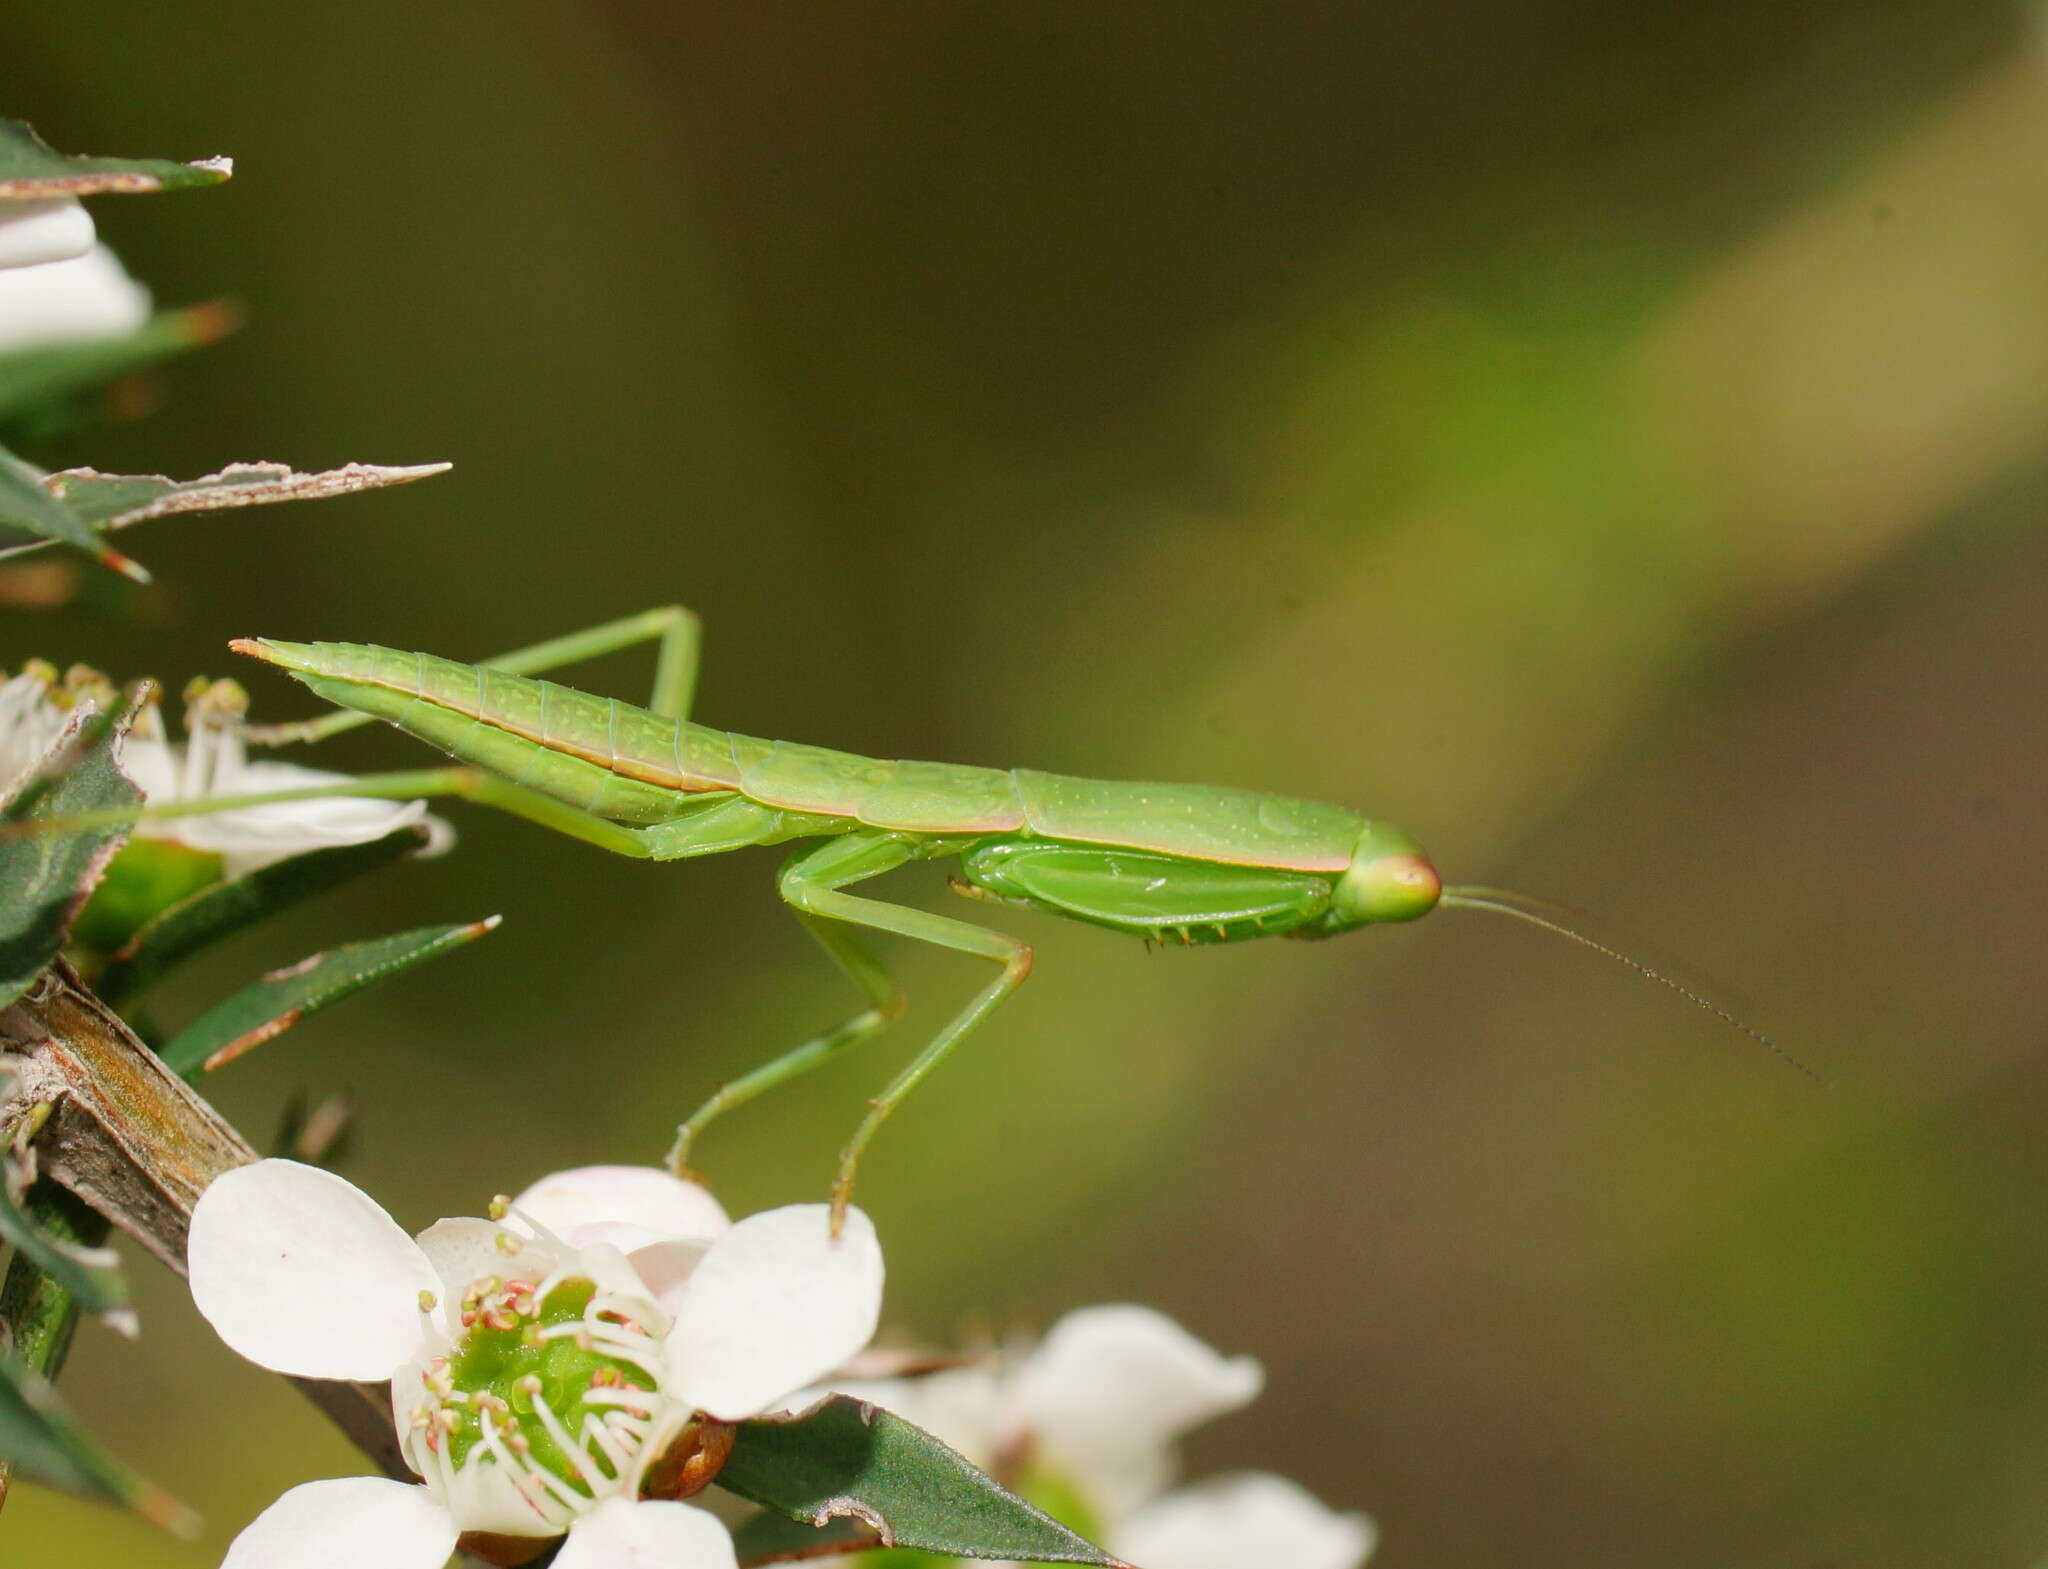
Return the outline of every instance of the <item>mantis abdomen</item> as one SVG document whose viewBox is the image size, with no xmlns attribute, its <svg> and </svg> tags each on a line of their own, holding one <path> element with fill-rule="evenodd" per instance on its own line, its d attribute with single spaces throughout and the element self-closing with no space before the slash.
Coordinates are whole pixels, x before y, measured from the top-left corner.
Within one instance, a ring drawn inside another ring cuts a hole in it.
<svg viewBox="0 0 2048 1569">
<path fill-rule="evenodd" d="M 1334 806 L 1227 787 L 1087 779 L 1030 769 L 1008 770 L 924 761 L 893 761 L 719 730 L 531 677 L 370 645 L 260 641 L 245 650 L 285 666 L 328 701 L 385 719 L 457 758 L 616 822 L 661 824 L 702 808 L 706 794 L 726 794 L 817 821 L 800 831 L 825 835 L 866 827 L 936 838 L 1014 835 L 1147 851 L 1217 864 L 1339 874 L 1352 862 L 1366 819 Z"/>
</svg>

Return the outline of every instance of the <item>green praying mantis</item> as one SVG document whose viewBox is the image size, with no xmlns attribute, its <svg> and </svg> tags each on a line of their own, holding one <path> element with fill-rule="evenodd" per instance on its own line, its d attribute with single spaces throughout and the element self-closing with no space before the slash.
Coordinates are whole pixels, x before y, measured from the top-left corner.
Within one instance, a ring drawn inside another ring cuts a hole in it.
<svg viewBox="0 0 2048 1569">
<path fill-rule="evenodd" d="M 888 932 L 993 962 L 999 970 L 875 1097 L 841 1153 L 831 1196 L 834 1230 L 847 1209 L 861 1156 L 890 1113 L 1031 973 L 1032 949 L 1006 932 L 847 891 L 913 861 L 954 858 L 956 892 L 1161 942 L 1195 946 L 1274 936 L 1321 939 L 1366 925 L 1413 921 L 1442 904 L 1494 910 L 1541 926 L 1622 962 L 1778 1052 L 1773 1043 L 1694 990 L 1496 889 L 1446 887 L 1417 842 L 1401 829 L 1334 806 L 1235 788 L 1094 780 L 1030 770 L 884 760 L 709 728 L 689 719 L 701 644 L 697 617 L 672 605 L 524 648 L 475 665 L 365 644 L 235 640 L 233 649 L 278 666 L 340 710 L 315 720 L 250 729 L 253 741 L 313 741 L 379 718 L 454 756 L 458 766 L 360 776 L 344 783 L 146 808 L 138 815 L 160 818 L 326 796 L 462 796 L 623 855 L 664 861 L 803 840 L 778 874 L 779 895 L 866 999 L 861 1012 L 721 1087 L 680 1126 L 668 1163 L 686 1173 L 694 1141 L 713 1119 L 878 1033 L 903 1012 L 905 996 L 860 935 Z M 652 700 L 644 708 L 534 678 L 533 673 L 648 641 L 659 645 Z"/>
</svg>

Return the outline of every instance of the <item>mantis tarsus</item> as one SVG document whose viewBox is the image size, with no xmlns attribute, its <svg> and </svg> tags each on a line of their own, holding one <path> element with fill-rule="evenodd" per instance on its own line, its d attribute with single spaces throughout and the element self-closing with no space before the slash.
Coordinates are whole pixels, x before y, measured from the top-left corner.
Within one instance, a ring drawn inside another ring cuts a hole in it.
<svg viewBox="0 0 2048 1569">
<path fill-rule="evenodd" d="M 1692 990 L 1490 889 L 1446 889 L 1415 841 L 1402 830 L 1332 806 L 1233 788 L 1089 780 L 1028 770 L 882 760 L 713 729 L 688 720 L 700 639 L 694 614 L 669 606 L 470 665 L 363 644 L 236 640 L 234 649 L 279 666 L 343 712 L 250 733 L 261 741 L 314 740 L 380 718 L 453 755 L 464 766 L 365 776 L 341 785 L 191 803 L 145 814 L 164 816 L 324 795 L 468 797 L 625 855 L 666 861 L 794 840 L 824 840 L 795 851 L 779 873 L 778 893 L 868 1000 L 862 1012 L 723 1086 L 681 1125 L 669 1162 L 684 1171 L 694 1139 L 712 1119 L 873 1035 L 902 1013 L 904 995 L 858 934 L 860 928 L 901 935 L 994 962 L 996 975 L 876 1097 L 841 1154 L 832 1196 L 835 1219 L 844 1213 L 862 1152 L 889 1113 L 1030 973 L 1031 949 L 1017 938 L 964 921 L 846 892 L 849 887 L 918 859 L 957 858 L 956 891 L 1160 941 L 1196 946 L 1269 936 L 1324 937 L 1364 925 L 1414 920 L 1442 903 L 1494 909 L 1554 930 L 1629 964 L 1752 1035 L 1756 1034 Z M 649 640 L 660 644 L 653 695 L 646 709 L 531 678 L 531 673 Z"/>
</svg>

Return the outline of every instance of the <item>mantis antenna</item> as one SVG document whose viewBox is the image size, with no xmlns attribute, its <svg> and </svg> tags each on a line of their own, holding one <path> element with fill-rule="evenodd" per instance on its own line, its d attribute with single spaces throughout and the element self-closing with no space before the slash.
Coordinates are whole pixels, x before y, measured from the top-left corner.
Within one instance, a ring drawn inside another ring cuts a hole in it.
<svg viewBox="0 0 2048 1569">
<path fill-rule="evenodd" d="M 1440 900 L 1442 906 L 1485 910 L 1511 917 L 1553 933 L 1596 952 L 1669 989 L 1697 1007 L 1756 1042 L 1815 1083 L 1825 1086 L 1828 1081 L 1769 1037 L 1741 1020 L 1733 1013 L 1699 991 L 1604 942 L 1583 933 L 1548 914 L 1540 901 L 1506 890 L 1480 886 L 1445 887 Z"/>
</svg>

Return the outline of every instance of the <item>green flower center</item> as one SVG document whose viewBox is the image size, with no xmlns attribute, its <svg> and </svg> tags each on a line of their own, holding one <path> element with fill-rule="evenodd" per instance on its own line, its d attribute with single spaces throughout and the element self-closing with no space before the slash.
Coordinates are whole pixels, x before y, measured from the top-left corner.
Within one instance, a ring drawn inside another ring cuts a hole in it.
<svg viewBox="0 0 2048 1569">
<path fill-rule="evenodd" d="M 458 1304 L 461 1333 L 446 1355 L 434 1357 L 421 1372 L 424 1398 L 412 1409 L 407 1451 L 428 1481 L 454 1489 L 455 1478 L 475 1467 L 493 1467 L 544 1516 L 607 1496 L 633 1468 L 665 1401 L 659 1391 L 660 1338 L 623 1309 L 607 1305 L 589 1277 L 570 1276 L 546 1282 L 488 1277 L 473 1283 Z"/>
</svg>

